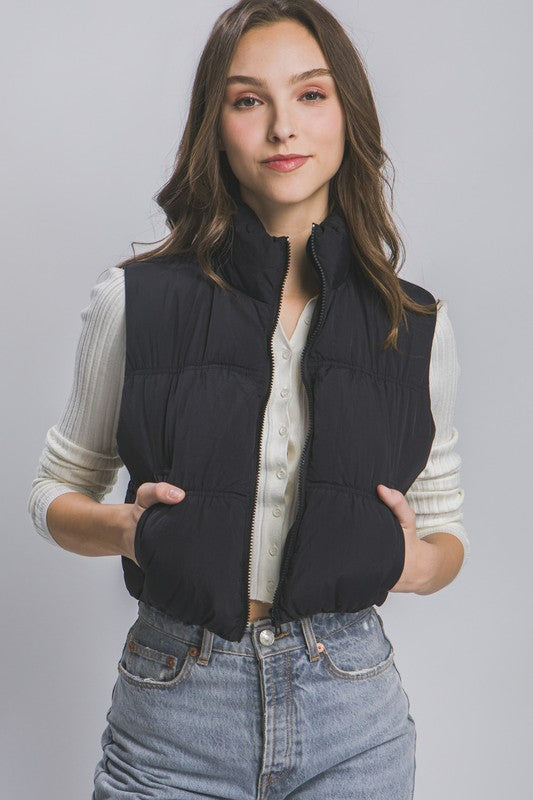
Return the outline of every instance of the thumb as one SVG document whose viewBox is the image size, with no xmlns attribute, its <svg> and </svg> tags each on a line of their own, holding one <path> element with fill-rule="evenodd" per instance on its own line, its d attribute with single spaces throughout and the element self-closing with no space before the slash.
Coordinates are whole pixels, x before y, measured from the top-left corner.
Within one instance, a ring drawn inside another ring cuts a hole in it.
<svg viewBox="0 0 533 800">
<path fill-rule="evenodd" d="M 377 487 L 378 492 L 378 496 L 390 507 L 395 506 L 398 502 L 400 498 L 397 497 L 398 492 L 394 489 L 387 486 L 383 484 L 378 484 Z"/>
<path fill-rule="evenodd" d="M 185 492 L 182 488 L 169 484 L 168 489 L 166 493 L 167 497 L 171 500 L 181 500 L 185 496 Z"/>
<path fill-rule="evenodd" d="M 398 519 L 402 526 L 406 526 L 410 524 L 413 513 L 408 504 L 404 494 L 400 490 L 388 487 L 383 484 L 378 484 L 377 487 L 379 496 L 392 511 Z"/>
</svg>

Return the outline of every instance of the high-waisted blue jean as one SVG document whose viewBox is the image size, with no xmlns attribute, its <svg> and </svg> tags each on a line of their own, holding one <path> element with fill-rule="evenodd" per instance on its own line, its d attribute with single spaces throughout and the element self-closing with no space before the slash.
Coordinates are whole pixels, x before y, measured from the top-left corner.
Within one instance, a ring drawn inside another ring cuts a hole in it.
<svg viewBox="0 0 533 800">
<path fill-rule="evenodd" d="M 394 661 L 394 652 L 375 606 L 353 613 L 320 613 L 283 624 L 276 639 L 268 617 L 249 624 L 242 642 L 231 642 L 198 626 L 191 626 L 174 619 L 139 600 L 137 618 L 129 630 L 117 665 L 118 673 L 101 741 L 102 754 L 94 772 L 93 800 L 223 798 L 227 800 L 412 800 L 414 791 L 416 732 L 407 697 Z"/>
</svg>

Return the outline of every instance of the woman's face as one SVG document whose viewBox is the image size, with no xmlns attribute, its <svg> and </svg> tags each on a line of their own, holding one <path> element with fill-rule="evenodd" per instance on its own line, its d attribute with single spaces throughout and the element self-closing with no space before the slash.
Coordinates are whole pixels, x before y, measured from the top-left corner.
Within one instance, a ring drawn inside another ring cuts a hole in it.
<svg viewBox="0 0 533 800">
<path fill-rule="evenodd" d="M 345 138 L 344 114 L 332 75 L 320 73 L 301 77 L 304 72 L 329 69 L 317 42 L 304 26 L 292 20 L 284 20 L 269 25 L 251 29 L 241 37 L 228 72 L 228 82 L 221 112 L 219 133 L 221 146 L 225 151 L 232 170 L 239 182 L 243 199 L 254 207 L 275 206 L 315 201 L 318 196 L 323 196 L 327 207 L 328 184 L 339 168 L 343 157 Z M 280 171 L 265 165 L 264 160 L 278 154 L 298 154 L 306 157 L 301 166 Z"/>
</svg>

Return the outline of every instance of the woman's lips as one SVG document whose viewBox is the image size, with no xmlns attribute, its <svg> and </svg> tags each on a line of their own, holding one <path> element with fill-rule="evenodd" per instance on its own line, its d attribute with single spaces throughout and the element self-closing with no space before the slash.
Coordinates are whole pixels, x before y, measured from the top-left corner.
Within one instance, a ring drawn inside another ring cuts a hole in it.
<svg viewBox="0 0 533 800">
<path fill-rule="evenodd" d="M 277 171 L 286 172 L 294 170 L 300 167 L 307 161 L 308 157 L 298 157 L 300 158 L 277 160 L 273 161 L 263 162 L 266 167 L 273 169 Z"/>
</svg>

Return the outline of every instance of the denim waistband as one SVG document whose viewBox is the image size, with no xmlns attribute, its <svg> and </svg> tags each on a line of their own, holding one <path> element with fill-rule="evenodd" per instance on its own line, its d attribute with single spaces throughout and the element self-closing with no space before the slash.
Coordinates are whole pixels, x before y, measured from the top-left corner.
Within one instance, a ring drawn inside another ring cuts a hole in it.
<svg viewBox="0 0 533 800">
<path fill-rule="evenodd" d="M 172 617 L 158 609 L 147 604 L 142 600 L 138 600 L 139 616 L 151 625 L 192 645 L 201 646 L 205 629 L 199 625 L 190 625 Z M 317 613 L 308 617 L 317 640 L 325 639 L 330 635 L 361 620 L 374 610 L 374 605 L 355 612 L 339 612 Z M 228 641 L 217 634 L 211 633 L 213 650 L 244 655 L 255 655 L 256 651 L 254 641 L 261 630 L 267 628 L 273 630 L 269 617 L 247 623 L 242 641 Z M 281 624 L 281 631 L 270 647 L 270 652 L 275 652 L 306 645 L 301 620 L 292 620 Z"/>
</svg>

